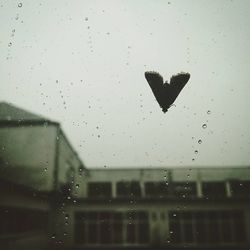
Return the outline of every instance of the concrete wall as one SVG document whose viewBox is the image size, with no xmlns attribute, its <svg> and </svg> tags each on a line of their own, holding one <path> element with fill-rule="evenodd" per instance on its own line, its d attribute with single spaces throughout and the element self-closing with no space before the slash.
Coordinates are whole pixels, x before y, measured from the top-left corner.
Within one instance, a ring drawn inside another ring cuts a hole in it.
<svg viewBox="0 0 250 250">
<path fill-rule="evenodd" d="M 58 183 L 59 187 L 61 187 L 68 184 L 73 187 L 71 187 L 73 192 L 74 192 L 76 188 L 76 175 L 78 175 L 79 169 L 79 168 L 82 164 L 77 154 L 73 149 L 69 143 L 65 136 L 61 130 L 59 137 L 58 159 Z"/>
<path fill-rule="evenodd" d="M 0 157 L 1 161 L 0 166 L 0 177 L 11 180 L 13 182 L 29 186 L 42 191 L 50 191 L 53 187 L 53 175 L 55 159 L 55 155 L 56 135 L 57 127 L 53 125 L 44 126 L 42 125 L 36 125 L 32 126 L 22 126 L 0 127 Z"/>
</svg>

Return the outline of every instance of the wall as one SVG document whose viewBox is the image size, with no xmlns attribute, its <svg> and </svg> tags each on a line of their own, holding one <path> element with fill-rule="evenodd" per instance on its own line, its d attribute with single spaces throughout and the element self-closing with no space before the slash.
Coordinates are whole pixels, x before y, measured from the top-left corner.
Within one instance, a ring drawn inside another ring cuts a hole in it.
<svg viewBox="0 0 250 250">
<path fill-rule="evenodd" d="M 0 166 L 0 177 L 5 178 L 17 183 L 32 187 L 41 191 L 50 191 L 53 187 L 53 176 L 55 157 L 55 147 L 57 126 L 53 125 L 49 125 L 45 126 L 41 125 L 27 126 L 20 126 L 4 127 L 0 127 L 0 157 L 1 161 Z"/>
<path fill-rule="evenodd" d="M 74 192 L 76 188 L 76 183 L 75 178 L 78 173 L 79 169 L 79 168 L 82 164 L 76 152 L 74 151 L 66 137 L 63 133 L 64 132 L 60 131 L 59 139 L 58 158 L 58 183 L 59 187 L 64 187 L 62 186 L 67 185 L 71 186 L 72 192 Z"/>
</svg>

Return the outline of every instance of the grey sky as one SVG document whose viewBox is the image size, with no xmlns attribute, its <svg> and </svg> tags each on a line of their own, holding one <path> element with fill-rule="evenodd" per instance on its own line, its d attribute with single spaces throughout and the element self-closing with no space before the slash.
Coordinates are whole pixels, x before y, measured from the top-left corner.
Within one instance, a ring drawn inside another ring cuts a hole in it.
<svg viewBox="0 0 250 250">
<path fill-rule="evenodd" d="M 189 1 L 117 1 L 65 1 L 2 1 L 0 5 L 1 30 L 0 35 L 0 101 L 7 101 L 20 107 L 60 122 L 68 137 L 87 166 L 187 166 L 250 165 L 250 122 L 249 107 L 250 37 L 249 21 L 250 11 L 250 1 L 245 0 L 237 1 L 203 1 L 199 0 Z M 171 107 L 166 114 L 162 113 L 144 77 L 145 70 L 158 70 L 167 80 L 173 74 L 183 71 L 190 72 L 191 78 L 175 102 L 176 107 Z M 20 8 L 17 3 L 23 3 Z M 203 140 L 200 145 L 197 140 Z M 208 125 L 204 130 L 203 124 Z"/>
</svg>

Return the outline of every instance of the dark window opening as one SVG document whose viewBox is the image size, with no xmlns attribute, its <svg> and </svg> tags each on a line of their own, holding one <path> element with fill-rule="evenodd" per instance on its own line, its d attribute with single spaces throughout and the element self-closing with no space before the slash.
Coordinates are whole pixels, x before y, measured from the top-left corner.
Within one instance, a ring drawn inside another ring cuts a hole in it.
<svg viewBox="0 0 250 250">
<path fill-rule="evenodd" d="M 224 182 L 203 182 L 202 185 L 202 192 L 204 197 L 209 198 L 213 198 L 226 197 L 226 187 Z"/>
<path fill-rule="evenodd" d="M 75 215 L 75 242 L 78 244 L 89 244 L 94 245 L 99 244 L 103 245 L 118 244 L 147 244 L 149 241 L 149 220 L 148 213 L 143 211 L 131 212 L 104 212 L 106 211 L 97 212 L 77 212 Z"/>
<path fill-rule="evenodd" d="M 169 187 L 167 183 L 165 182 L 146 182 L 145 185 L 145 193 L 146 197 L 165 197 L 169 195 Z"/>
<path fill-rule="evenodd" d="M 117 185 L 117 197 L 141 197 L 141 190 L 140 183 L 136 181 L 131 181 L 133 182 L 118 182 Z"/>
<path fill-rule="evenodd" d="M 235 196 L 237 197 L 246 196 L 250 197 L 250 181 L 238 181 L 234 180 L 236 181 L 231 181 L 230 183 L 230 187 L 231 193 L 233 197 Z"/>
<path fill-rule="evenodd" d="M 183 243 L 214 244 L 221 243 L 242 242 L 246 242 L 246 228 L 245 228 L 243 212 L 237 211 L 225 210 L 227 211 L 201 211 L 179 212 L 173 211 L 169 213 L 170 229 L 170 241 L 174 243 Z"/>
<path fill-rule="evenodd" d="M 104 197 L 110 198 L 112 195 L 112 190 L 111 183 L 109 182 L 89 182 L 88 185 L 88 197 L 91 198 L 106 198 Z"/>
<path fill-rule="evenodd" d="M 174 196 L 177 197 L 185 198 L 186 197 L 193 197 L 197 196 L 197 192 L 196 183 L 194 182 L 173 182 L 175 183 L 171 183 L 172 191 Z"/>
</svg>

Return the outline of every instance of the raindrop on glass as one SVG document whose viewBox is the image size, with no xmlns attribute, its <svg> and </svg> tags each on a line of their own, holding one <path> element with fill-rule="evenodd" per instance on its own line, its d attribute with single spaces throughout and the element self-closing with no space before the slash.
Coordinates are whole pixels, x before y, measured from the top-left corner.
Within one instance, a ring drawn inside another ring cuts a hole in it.
<svg viewBox="0 0 250 250">
<path fill-rule="evenodd" d="M 203 129 L 206 129 L 207 127 L 206 123 L 205 125 L 204 123 L 202 126 Z"/>
<path fill-rule="evenodd" d="M 207 114 L 211 114 L 211 111 L 209 110 L 208 109 Z"/>
<path fill-rule="evenodd" d="M 22 7 L 22 3 L 18 3 L 18 7 L 21 8 Z"/>
<path fill-rule="evenodd" d="M 195 150 L 194 153 L 197 154 L 198 154 L 198 150 Z"/>
<path fill-rule="evenodd" d="M 201 138 L 199 141 L 198 139 L 198 143 L 201 144 L 202 142 Z"/>
</svg>

